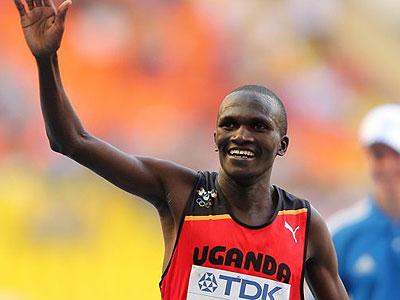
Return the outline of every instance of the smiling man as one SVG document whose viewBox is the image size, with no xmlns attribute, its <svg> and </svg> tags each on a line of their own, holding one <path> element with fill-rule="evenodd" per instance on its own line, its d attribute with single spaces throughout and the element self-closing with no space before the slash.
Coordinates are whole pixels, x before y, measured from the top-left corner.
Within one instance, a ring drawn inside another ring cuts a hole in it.
<svg viewBox="0 0 400 300">
<path fill-rule="evenodd" d="M 152 203 L 159 212 L 165 243 L 164 272 L 160 286 L 162 298 L 167 300 L 202 299 L 259 299 L 294 300 L 303 299 L 303 281 L 305 276 L 317 299 L 332 300 L 348 299 L 338 275 L 336 257 L 325 223 L 307 201 L 298 198 L 270 183 L 272 167 L 276 157 L 285 155 L 289 142 L 285 109 L 276 95 L 261 86 L 244 86 L 228 94 L 221 104 L 214 138 L 219 154 L 221 167 L 219 172 L 197 172 L 171 162 L 147 157 L 128 155 L 94 136 L 85 130 L 71 105 L 62 85 L 58 64 L 57 51 L 61 43 L 66 13 L 71 5 L 71 1 L 65 1 L 56 9 L 52 0 L 15 0 L 26 41 L 37 62 L 39 74 L 41 105 L 47 133 L 52 149 L 69 157 L 92 170 L 117 186 Z"/>
</svg>

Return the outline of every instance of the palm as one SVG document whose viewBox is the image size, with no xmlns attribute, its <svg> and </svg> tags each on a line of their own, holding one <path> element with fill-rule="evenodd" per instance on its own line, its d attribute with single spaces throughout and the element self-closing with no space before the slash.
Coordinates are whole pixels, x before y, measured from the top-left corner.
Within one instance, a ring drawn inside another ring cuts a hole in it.
<svg viewBox="0 0 400 300">
<path fill-rule="evenodd" d="M 59 49 L 61 42 L 64 29 L 64 17 L 70 3 L 66 3 L 66 0 L 58 9 L 58 11 L 55 10 L 51 0 L 37 0 L 33 3 L 38 3 L 41 5 L 31 6 L 29 10 L 25 9 L 25 8 L 20 0 L 15 0 L 16 4 L 21 16 L 21 23 L 25 38 L 30 49 L 34 56 L 39 57 L 50 55 L 54 53 Z M 28 0 L 29 4 L 34 2 Z"/>
<path fill-rule="evenodd" d="M 63 29 L 55 23 L 55 12 L 53 8 L 49 7 L 38 7 L 30 11 L 24 16 L 21 18 L 21 22 L 26 40 L 33 54 L 37 56 L 48 54 L 57 51 L 60 45 L 62 37 Z"/>
</svg>

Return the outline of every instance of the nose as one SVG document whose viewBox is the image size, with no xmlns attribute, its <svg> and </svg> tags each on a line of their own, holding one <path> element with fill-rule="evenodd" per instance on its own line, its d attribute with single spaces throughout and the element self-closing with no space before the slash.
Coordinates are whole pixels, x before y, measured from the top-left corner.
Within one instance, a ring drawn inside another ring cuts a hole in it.
<svg viewBox="0 0 400 300">
<path fill-rule="evenodd" d="M 237 144 L 243 144 L 245 143 L 254 141 L 254 137 L 253 137 L 251 132 L 245 127 L 247 126 L 241 126 L 237 128 L 237 129 L 233 134 L 231 138 L 231 141 Z"/>
</svg>

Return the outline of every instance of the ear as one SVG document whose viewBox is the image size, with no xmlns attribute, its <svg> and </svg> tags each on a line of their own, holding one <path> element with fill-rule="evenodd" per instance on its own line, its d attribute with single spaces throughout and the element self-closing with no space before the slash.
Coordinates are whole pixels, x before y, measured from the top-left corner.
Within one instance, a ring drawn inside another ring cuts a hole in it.
<svg viewBox="0 0 400 300">
<path fill-rule="evenodd" d="M 219 151 L 218 148 L 216 141 L 216 132 L 215 130 L 213 134 L 214 138 L 214 151 L 217 152 Z"/>
<path fill-rule="evenodd" d="M 284 156 L 288 148 L 289 142 L 289 137 L 285 135 L 285 136 L 282 137 L 280 143 L 280 149 L 278 150 L 277 155 L 282 156 Z"/>
</svg>

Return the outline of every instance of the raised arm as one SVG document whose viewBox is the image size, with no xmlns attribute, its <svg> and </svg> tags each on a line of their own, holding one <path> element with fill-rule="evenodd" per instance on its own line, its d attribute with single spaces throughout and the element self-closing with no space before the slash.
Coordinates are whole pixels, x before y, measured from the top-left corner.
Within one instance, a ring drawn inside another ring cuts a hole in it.
<svg viewBox="0 0 400 300">
<path fill-rule="evenodd" d="M 41 106 L 47 133 L 51 148 L 55 151 L 70 157 L 79 163 L 87 167 L 122 189 L 146 199 L 160 209 L 169 208 L 175 218 L 180 216 L 196 176 L 194 171 L 175 164 L 171 162 L 145 157 L 131 156 L 119 150 L 105 142 L 91 135 L 84 129 L 67 96 L 62 85 L 57 56 L 57 51 L 60 46 L 64 29 L 64 23 L 67 12 L 72 3 L 70 0 L 64 1 L 57 9 L 52 0 L 26 0 L 23 4 L 22 0 L 15 0 L 21 19 L 21 23 L 26 41 L 32 53 L 36 59 L 39 75 Z"/>
<path fill-rule="evenodd" d="M 312 208 L 310 227 L 307 252 L 306 271 L 306 280 L 316 300 L 348 300 L 348 297 L 342 282 L 338 274 L 338 267 L 336 255 L 330 235 L 325 222 L 316 210 Z"/>
</svg>

